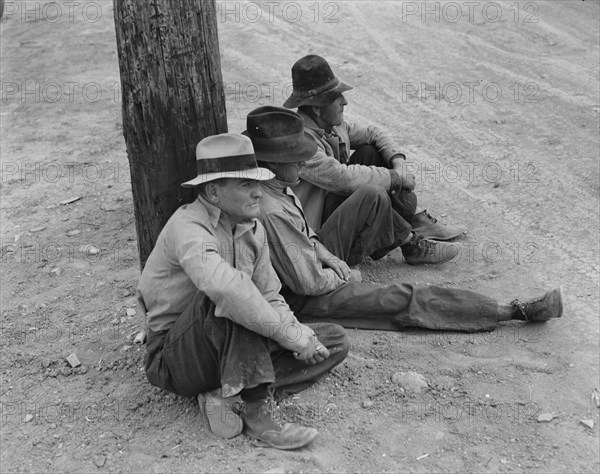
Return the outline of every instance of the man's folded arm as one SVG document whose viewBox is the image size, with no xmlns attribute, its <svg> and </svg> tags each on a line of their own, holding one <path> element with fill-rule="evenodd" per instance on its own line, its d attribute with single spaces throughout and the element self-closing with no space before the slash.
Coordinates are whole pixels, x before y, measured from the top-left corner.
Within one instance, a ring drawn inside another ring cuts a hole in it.
<svg viewBox="0 0 600 474">
<path fill-rule="evenodd" d="M 332 269 L 324 268 L 318 256 L 312 240 L 292 223 L 283 212 L 273 212 L 266 215 L 262 220 L 267 232 L 270 247 L 271 261 L 281 280 L 296 294 L 313 296 L 328 293 L 345 283 Z M 314 232 L 309 232 L 315 236 Z"/>
<path fill-rule="evenodd" d="M 367 126 L 347 121 L 344 121 L 344 126 L 350 141 L 350 148 L 354 149 L 362 145 L 372 145 L 376 148 L 388 165 L 392 164 L 391 159 L 397 156 L 404 155 L 397 145 L 395 141 L 388 132 L 374 125 Z"/>
<path fill-rule="evenodd" d="M 327 190 L 340 194 L 351 194 L 357 190 L 362 186 L 370 184 L 380 186 L 389 192 L 392 182 L 390 170 L 382 167 L 359 165 L 348 165 L 342 164 L 332 157 L 327 156 L 324 150 L 320 148 L 317 152 L 314 157 L 307 161 L 301 170 L 300 175 L 302 179 Z"/>
<path fill-rule="evenodd" d="M 294 326 L 299 324 L 291 311 L 278 311 L 261 293 L 249 275 L 231 266 L 219 253 L 219 244 L 201 226 L 193 225 L 178 229 L 177 239 L 178 259 L 183 269 L 199 290 L 206 294 L 209 299 L 215 303 L 215 316 L 226 317 L 250 330 L 272 339 L 284 347 L 293 350 L 297 348 L 287 336 L 289 326 Z"/>
</svg>

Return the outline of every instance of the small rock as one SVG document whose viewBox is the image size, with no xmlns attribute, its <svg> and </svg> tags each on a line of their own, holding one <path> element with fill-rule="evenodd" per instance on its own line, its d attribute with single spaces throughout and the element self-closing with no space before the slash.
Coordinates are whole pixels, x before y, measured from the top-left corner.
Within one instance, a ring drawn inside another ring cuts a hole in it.
<svg viewBox="0 0 600 474">
<path fill-rule="evenodd" d="M 26 414 L 24 420 L 27 423 L 33 420 L 34 416 L 31 414 Z"/>
<path fill-rule="evenodd" d="M 82 232 L 78 229 L 74 229 L 69 231 L 65 234 L 68 236 L 75 236 L 80 234 Z"/>
<path fill-rule="evenodd" d="M 87 367 L 85 365 L 81 365 L 79 368 L 79 373 L 82 374 L 86 374 L 88 371 Z"/>
<path fill-rule="evenodd" d="M 594 425 L 594 423 L 593 419 L 586 419 L 584 420 L 580 420 L 580 423 L 591 429 L 593 429 Z"/>
<path fill-rule="evenodd" d="M 121 352 L 125 352 L 129 350 L 133 346 L 129 345 L 125 345 L 121 348 Z"/>
<path fill-rule="evenodd" d="M 73 368 L 80 366 L 81 364 L 76 354 L 75 353 L 71 353 L 66 359 Z"/>
<path fill-rule="evenodd" d="M 102 455 L 97 455 L 93 457 L 93 462 L 96 467 L 102 467 L 105 465 L 106 461 L 106 456 Z"/>
<path fill-rule="evenodd" d="M 138 332 L 134 339 L 134 344 L 144 344 L 147 335 L 145 330 L 142 330 Z"/>
<path fill-rule="evenodd" d="M 551 422 L 554 417 L 554 415 L 550 413 L 546 413 L 539 415 L 537 421 L 540 422 Z"/>
<path fill-rule="evenodd" d="M 392 382 L 398 385 L 406 391 L 410 393 L 418 393 L 426 389 L 428 385 L 423 375 L 413 371 L 407 372 L 401 372 L 395 373 L 392 377 Z"/>
<path fill-rule="evenodd" d="M 60 370 L 61 374 L 64 376 L 68 376 L 72 374 L 72 370 L 70 368 L 66 367 L 62 367 Z"/>
<path fill-rule="evenodd" d="M 60 202 L 61 205 L 67 205 L 75 202 L 83 198 L 81 197 L 74 197 L 61 201 Z"/>
<path fill-rule="evenodd" d="M 100 249 L 92 245 L 88 244 L 87 244 L 80 247 L 79 250 L 81 253 L 85 253 L 91 255 L 95 255 L 100 253 Z"/>
<path fill-rule="evenodd" d="M 30 231 L 31 232 L 33 233 L 42 231 L 46 229 L 46 226 L 38 226 L 40 227 L 31 228 Z"/>
<path fill-rule="evenodd" d="M 362 407 L 365 408 L 369 408 L 373 406 L 374 404 L 374 402 L 370 400 L 364 400 L 362 403 Z"/>
<path fill-rule="evenodd" d="M 136 310 L 133 308 L 127 308 L 126 311 L 127 316 L 134 316 L 136 314 Z"/>
<path fill-rule="evenodd" d="M 53 269 L 49 272 L 50 274 L 50 276 L 61 276 L 63 273 L 63 269 L 58 267 Z"/>
</svg>

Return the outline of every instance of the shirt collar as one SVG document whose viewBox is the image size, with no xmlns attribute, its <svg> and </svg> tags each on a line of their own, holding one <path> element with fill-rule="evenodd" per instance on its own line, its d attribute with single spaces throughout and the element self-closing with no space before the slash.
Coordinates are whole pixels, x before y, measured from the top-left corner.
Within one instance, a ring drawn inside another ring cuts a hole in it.
<svg viewBox="0 0 600 474">
<path fill-rule="evenodd" d="M 274 191 L 277 192 L 284 190 L 287 186 L 287 184 L 275 178 L 274 179 L 263 181 L 261 184 L 266 187 L 266 188 Z"/>
<path fill-rule="evenodd" d="M 295 195 L 289 182 L 282 181 L 275 178 L 267 181 L 262 182 L 263 186 L 274 193 L 280 194 L 282 193 L 294 197 Z"/>
<path fill-rule="evenodd" d="M 208 201 L 203 197 L 199 195 L 197 198 L 197 201 L 204 206 L 208 215 L 208 219 L 212 227 L 216 229 L 222 213 L 221 212 L 220 208 L 219 208 Z"/>
<path fill-rule="evenodd" d="M 298 114 L 301 115 L 304 120 L 305 127 L 310 129 L 316 133 L 316 134 L 322 138 L 327 137 L 327 138 L 336 137 L 340 137 L 336 126 L 333 127 L 331 133 L 326 133 L 324 129 L 318 127 L 316 123 L 311 117 L 304 113 L 298 110 Z"/>
<path fill-rule="evenodd" d="M 304 120 L 304 126 L 312 130 L 316 133 L 321 137 L 325 135 L 325 131 L 321 128 L 319 128 L 315 121 L 308 115 L 298 110 L 298 114 L 301 115 Z"/>
</svg>

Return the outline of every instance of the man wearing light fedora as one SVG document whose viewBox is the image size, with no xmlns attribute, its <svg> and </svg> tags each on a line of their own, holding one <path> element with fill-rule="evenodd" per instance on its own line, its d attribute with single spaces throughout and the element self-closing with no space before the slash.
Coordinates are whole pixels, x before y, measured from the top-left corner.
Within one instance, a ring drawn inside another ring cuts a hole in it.
<svg viewBox="0 0 600 474">
<path fill-rule="evenodd" d="M 261 221 L 266 229 L 271 251 L 271 260 L 284 285 L 282 293 L 295 314 L 303 321 L 334 321 L 350 328 L 397 330 L 409 327 L 470 332 L 493 330 L 500 321 L 513 320 L 544 321 L 561 316 L 563 311 L 562 290 L 557 288 L 534 300 L 501 305 L 494 299 L 472 291 L 434 286 L 421 286 L 404 283 L 385 286 L 360 282 L 360 272 L 348 268 L 346 249 L 336 248 L 333 255 L 320 241 L 309 225 L 300 203 L 291 188 L 298 186 L 300 171 L 304 162 L 313 156 L 316 146 L 312 138 L 303 132 L 303 121 L 301 116 L 289 110 L 268 106 L 255 109 L 247 117 L 247 134 L 252 140 L 259 165 L 273 171 L 275 179 L 260 182 L 264 192 L 261 204 Z"/>
<path fill-rule="evenodd" d="M 287 108 L 296 108 L 305 121 L 305 129 L 319 147 L 315 156 L 307 161 L 300 174 L 301 182 L 295 190 L 304 207 L 308 222 L 317 232 L 339 206 L 348 205 L 347 201 L 355 192 L 366 192 L 363 188 L 367 185 L 379 187 L 385 191 L 393 209 L 393 230 L 398 239 L 388 251 L 399 246 L 407 263 L 414 264 L 447 262 L 459 253 L 457 246 L 443 242 L 459 236 L 466 230 L 459 226 L 443 225 L 425 211 L 416 214 L 417 200 L 414 190 L 416 177 L 402 170 L 406 157 L 397 147 L 392 137 L 380 128 L 353 123 L 344 120 L 344 107 L 348 103 L 343 93 L 353 88 L 336 77 L 325 59 L 316 55 L 308 55 L 297 61 L 292 68 L 293 92 L 283 105 Z M 382 250 L 371 257 L 377 259 L 386 254 Z M 355 152 L 349 155 L 352 148 Z"/>
<path fill-rule="evenodd" d="M 279 292 L 281 285 L 271 264 L 265 230 L 256 218 L 260 215 L 259 201 L 262 195 L 259 183 L 275 176 L 268 170 L 257 166 L 251 142 L 247 137 L 236 134 L 222 134 L 202 139 L 196 149 L 198 175 L 181 186 L 198 188 L 198 199 L 178 209 L 163 228 L 142 272 L 137 292 L 140 306 L 145 312 L 148 329 L 148 341 L 145 368 L 149 383 L 185 397 L 197 397 L 213 433 L 226 438 L 234 437 L 242 431 L 266 445 L 281 449 L 294 449 L 307 445 L 316 437 L 317 430 L 296 424 L 278 424 L 268 402 L 273 391 L 293 393 L 306 387 L 345 358 L 348 351 L 348 343 L 343 328 L 334 324 L 306 325 L 299 323 Z"/>
</svg>

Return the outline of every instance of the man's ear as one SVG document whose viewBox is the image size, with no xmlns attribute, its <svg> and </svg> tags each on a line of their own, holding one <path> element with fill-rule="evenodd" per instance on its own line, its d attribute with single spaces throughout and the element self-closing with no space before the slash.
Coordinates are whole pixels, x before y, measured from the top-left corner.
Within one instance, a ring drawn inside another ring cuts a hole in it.
<svg viewBox="0 0 600 474">
<path fill-rule="evenodd" d="M 214 182 L 209 182 L 205 184 L 204 193 L 207 200 L 213 204 L 217 204 L 220 200 L 219 185 Z"/>
<path fill-rule="evenodd" d="M 312 108 L 312 112 L 314 115 L 315 116 L 320 118 L 321 117 L 320 110 L 320 106 L 317 106 L 313 105 Z"/>
</svg>

